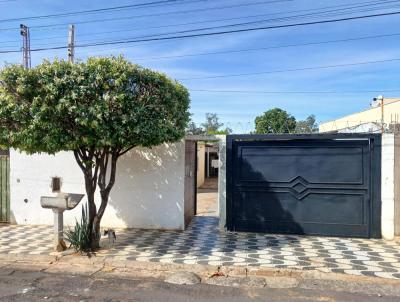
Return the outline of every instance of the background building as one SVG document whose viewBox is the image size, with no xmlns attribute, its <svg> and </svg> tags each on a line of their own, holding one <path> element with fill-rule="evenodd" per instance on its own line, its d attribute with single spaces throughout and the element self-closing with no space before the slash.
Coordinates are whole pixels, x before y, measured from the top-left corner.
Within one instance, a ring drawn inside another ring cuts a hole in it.
<svg viewBox="0 0 400 302">
<path fill-rule="evenodd" d="M 400 123 L 400 98 L 386 98 L 382 96 L 373 99 L 369 109 L 339 118 L 338 119 L 319 124 L 319 132 L 381 132 L 383 127 L 384 132 L 392 132 L 396 130 L 396 125 Z"/>
</svg>

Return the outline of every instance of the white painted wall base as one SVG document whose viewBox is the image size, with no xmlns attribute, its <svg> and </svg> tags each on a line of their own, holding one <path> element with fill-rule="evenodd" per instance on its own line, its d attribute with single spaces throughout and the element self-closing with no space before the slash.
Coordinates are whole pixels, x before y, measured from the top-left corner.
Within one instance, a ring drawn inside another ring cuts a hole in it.
<svg viewBox="0 0 400 302">
<path fill-rule="evenodd" d="M 173 144 L 166 144 L 150 149 L 135 149 L 121 157 L 118 162 L 116 183 L 110 195 L 110 200 L 102 221 L 102 226 L 117 228 L 174 229 L 183 230 L 184 224 L 184 142 L 180 142 Z M 71 152 L 61 152 L 55 155 L 40 154 L 29 155 L 11 149 L 10 154 L 10 191 L 11 218 L 13 223 L 22 224 L 53 224 L 53 211 L 40 207 L 40 195 L 53 196 L 50 185 L 52 177 L 57 176 L 62 178 L 62 191 L 72 193 L 85 193 L 83 175 L 76 162 Z M 86 203 L 86 198 L 73 210 L 64 212 L 64 221 L 66 225 L 73 225 L 76 219 L 80 218 L 81 204 Z"/>
</svg>

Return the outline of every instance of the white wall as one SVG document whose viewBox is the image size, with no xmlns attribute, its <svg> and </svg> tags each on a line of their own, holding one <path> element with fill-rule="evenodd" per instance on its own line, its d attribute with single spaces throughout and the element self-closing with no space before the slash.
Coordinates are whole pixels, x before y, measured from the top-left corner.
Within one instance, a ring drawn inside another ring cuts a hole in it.
<svg viewBox="0 0 400 302">
<path fill-rule="evenodd" d="M 120 158 L 118 162 L 116 182 L 111 192 L 108 206 L 102 220 L 102 227 L 120 227 L 170 229 L 184 229 L 184 142 L 172 144 L 166 144 L 150 149 L 135 149 Z M 51 177 L 58 176 L 62 178 L 62 192 L 85 193 L 83 174 L 76 163 L 72 152 L 60 152 L 54 156 L 45 154 L 35 155 L 27 155 L 11 149 L 10 154 L 10 198 L 12 222 L 19 224 L 53 224 L 53 214 L 51 210 L 40 208 L 40 196 L 52 196 L 50 185 Z M 75 218 L 79 218 L 81 210 L 81 204 L 73 210 L 64 212 L 64 222 L 68 225 L 74 224 Z M 81 203 L 86 202 L 85 198 Z"/>
<path fill-rule="evenodd" d="M 198 188 L 202 185 L 203 185 L 205 178 L 205 143 L 203 142 L 198 142 L 197 145 L 197 188 Z"/>
<path fill-rule="evenodd" d="M 383 238 L 390 240 L 394 238 L 394 218 L 395 208 L 394 210 L 395 202 L 395 188 L 394 190 L 395 181 L 394 148 L 394 134 L 382 134 L 382 156 L 381 163 L 382 161 L 381 174 L 381 198 L 382 202 L 381 215 L 382 222 L 381 220 L 382 234 Z"/>
</svg>

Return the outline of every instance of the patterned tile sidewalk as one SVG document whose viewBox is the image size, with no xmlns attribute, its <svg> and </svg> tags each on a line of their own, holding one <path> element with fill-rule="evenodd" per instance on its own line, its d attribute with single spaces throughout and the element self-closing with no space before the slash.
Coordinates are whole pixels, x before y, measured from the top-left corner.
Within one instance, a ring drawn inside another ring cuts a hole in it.
<svg viewBox="0 0 400 302">
<path fill-rule="evenodd" d="M 100 251 L 99 255 L 118 260 L 131 260 L 170 263 L 221 265 L 312 270 L 400 279 L 400 244 L 383 240 L 281 235 L 245 233 L 227 233 L 217 231 L 218 219 L 214 217 L 196 217 L 188 229 L 184 232 L 128 229 L 117 230 L 117 242 L 114 248 Z M 45 254 L 51 252 L 52 230 L 50 226 L 0 226 L 0 253 L 12 253 Z M 102 242 L 107 246 L 107 240 Z"/>
</svg>

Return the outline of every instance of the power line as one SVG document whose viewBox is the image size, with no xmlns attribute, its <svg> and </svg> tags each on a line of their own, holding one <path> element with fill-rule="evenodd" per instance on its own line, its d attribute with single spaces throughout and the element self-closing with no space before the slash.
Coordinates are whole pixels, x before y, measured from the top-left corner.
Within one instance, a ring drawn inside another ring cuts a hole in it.
<svg viewBox="0 0 400 302">
<path fill-rule="evenodd" d="M 239 29 L 223 31 L 216 32 L 202 33 L 187 35 L 175 36 L 161 37 L 157 37 L 147 36 L 150 38 L 143 37 L 143 39 L 126 40 L 94 43 L 82 44 L 74 46 L 78 48 L 111 45 L 128 44 L 133 43 L 154 41 L 169 40 L 181 39 L 197 37 L 212 36 L 229 34 L 246 32 L 264 30 L 294 27 L 322 24 L 334 23 L 339 22 L 364 19 L 377 17 L 397 15 L 400 14 L 400 10 L 395 12 L 392 12 L 351 17 L 335 19 L 307 22 L 290 24 L 279 25 L 260 27 L 256 27 L 243 29 Z M 30 51 L 41 51 L 50 50 L 65 49 L 67 46 L 60 46 L 56 47 L 40 48 L 33 49 Z M 15 53 L 20 51 L 18 50 L 7 50 L 3 51 L 0 51 L 0 53 Z M 198 31 L 198 29 L 194 31 Z"/>
<path fill-rule="evenodd" d="M 81 21 L 76 21 L 71 23 L 78 24 L 82 24 L 104 22 L 128 19 L 129 20 L 139 18 L 153 17 L 166 15 L 185 14 L 197 12 L 201 12 L 213 10 L 219 10 L 235 8 L 242 7 L 246 7 L 260 5 L 285 2 L 293 1 L 295 0 L 269 0 L 267 1 L 260 1 L 252 3 L 246 3 L 214 7 L 202 8 L 187 10 L 176 11 L 160 13 L 157 13 L 141 15 L 122 17 L 105 18 L 93 20 Z M 45 28 L 63 26 L 70 24 L 71 22 L 67 23 L 63 23 L 42 25 L 32 26 L 30 28 Z M 0 28 L 0 31 L 14 30 L 17 28 Z"/>
<path fill-rule="evenodd" d="M 152 34 L 151 37 L 161 36 L 163 36 L 171 34 L 176 34 L 190 32 L 200 31 L 212 29 L 218 29 L 228 27 L 235 27 L 253 24 L 260 23 L 277 21 L 290 20 L 297 19 L 297 17 L 303 17 L 305 16 L 312 17 L 309 13 L 308 15 L 304 15 L 292 16 L 283 18 L 269 19 L 265 20 L 261 20 L 250 22 L 236 24 L 232 24 L 212 27 L 204 28 L 193 29 L 181 31 L 170 32 L 158 34 Z M 103 42 L 103 41 L 96 39 L 94 40 L 90 40 L 85 42 L 88 43 L 92 41 L 95 42 Z M 363 12 L 373 10 L 375 9 L 365 9 L 363 10 L 359 10 L 356 12 Z M 138 36 L 132 39 L 136 39 L 144 37 L 150 37 L 149 35 L 144 35 L 146 36 Z M 347 13 L 345 12 L 343 13 L 335 14 L 336 16 L 341 15 L 346 15 Z M 59 43 L 48 43 L 46 44 L 41 44 L 43 45 L 47 45 L 51 44 L 56 45 Z M 333 14 L 324 14 L 324 16 L 328 17 L 329 16 Z M 1 48 L 7 48 L 5 47 L 0 47 Z"/>
<path fill-rule="evenodd" d="M 237 53 L 257 51 L 273 49 L 288 48 L 293 47 L 306 46 L 326 44 L 346 42 L 356 41 L 363 40 L 381 38 L 385 37 L 389 37 L 400 36 L 400 33 L 394 33 L 392 34 L 387 34 L 368 36 L 359 37 L 344 39 L 333 40 L 321 41 L 302 43 L 281 45 L 264 47 L 256 48 L 240 49 L 223 51 L 205 52 L 201 53 L 196 53 L 181 55 L 162 56 L 156 57 L 143 57 L 135 58 L 135 60 L 151 60 L 170 59 L 199 56 L 210 55 L 226 54 L 231 53 Z"/>
<path fill-rule="evenodd" d="M 94 33 L 81 34 L 78 36 L 97 35 L 124 32 L 124 33 L 133 31 L 161 28 L 182 26 L 198 24 L 206 23 L 210 23 L 235 20 L 269 16 L 292 13 L 304 12 L 317 11 L 317 12 L 304 15 L 297 15 L 278 18 L 273 19 L 269 19 L 269 21 L 283 20 L 287 20 L 294 19 L 298 17 L 309 16 L 313 15 L 317 16 L 321 16 L 322 12 L 326 16 L 326 12 L 334 12 L 336 11 L 353 9 L 363 7 L 373 6 L 395 2 L 400 2 L 399 0 L 388 0 L 386 1 L 373 1 L 353 3 L 351 6 L 345 5 L 340 5 L 321 7 L 322 8 L 308 9 L 297 10 L 286 12 L 280 12 L 265 14 L 251 15 L 240 17 L 217 19 L 208 20 L 202 21 L 190 22 L 156 26 L 140 27 L 136 27 L 133 29 L 127 29 L 110 31 L 106 31 Z M 31 39 L 34 40 L 45 40 L 57 38 L 65 38 L 63 34 L 63 36 L 54 36 L 41 38 Z M 330 10 L 321 12 L 317 10 L 337 8 L 342 7 L 341 9 Z M 14 40 L 12 41 L 0 41 L 0 43 L 5 43 L 20 42 Z M 142 16 L 132 16 L 129 18 L 137 18 Z M 358 12 L 361 10 L 349 12 L 351 13 Z M 261 21 L 267 21 L 266 19 Z M 101 20 L 103 23 L 104 19 Z"/>
<path fill-rule="evenodd" d="M 242 26 L 257 23 L 269 22 L 282 20 L 282 18 L 277 18 L 279 19 L 272 19 L 262 20 L 250 22 L 233 24 L 210 27 L 194 29 L 187 30 L 181 31 L 177 31 L 164 33 L 133 37 L 132 39 L 136 39 L 146 37 L 152 37 L 163 36 L 173 34 L 177 34 L 191 32 L 208 30 L 213 29 L 218 29 L 228 27 Z M 45 45 L 47 46 L 52 44 L 57 46 L 58 42 L 53 43 L 49 42 L 51 43 L 41 44 L 40 44 L 36 46 Z M 90 40 L 86 43 L 93 41 L 94 42 L 102 42 L 104 41 L 94 40 Z M 0 49 L 10 47 L 8 46 L 0 46 Z M 115 41 L 117 40 L 112 40 L 110 41 L 105 41 L 108 42 Z M 290 19 L 294 19 L 291 16 Z M 299 17 L 303 16 L 305 15 L 299 15 L 301 16 Z M 324 15 L 327 16 L 329 15 Z"/>
<path fill-rule="evenodd" d="M 247 90 L 224 90 L 202 89 L 194 89 L 188 88 L 192 92 L 198 92 L 217 93 L 240 94 L 349 94 L 372 93 L 381 93 L 400 92 L 400 89 L 386 90 L 369 90 L 347 91 L 269 91 Z"/>
<path fill-rule="evenodd" d="M 96 9 L 77 11 L 65 13 L 53 14 L 43 15 L 24 17 L 4 19 L 0 19 L 0 23 L 18 21 L 34 20 L 41 19 L 54 18 L 79 15 L 86 14 L 98 13 L 114 11 L 142 7 L 149 7 L 161 5 L 174 3 L 185 2 L 185 0 L 162 0 L 160 1 L 156 1 L 145 3 L 133 4 L 129 5 L 117 6 Z M 208 1 L 209 0 L 197 0 L 193 1 L 188 1 L 193 2 Z"/>
<path fill-rule="evenodd" d="M 194 32 L 198 31 L 202 31 L 219 29 L 235 27 L 241 27 L 251 25 L 268 22 L 280 21 L 284 21 L 289 20 L 294 18 L 292 17 L 306 17 L 309 15 L 300 15 L 298 16 L 297 16 L 282 18 L 269 19 L 254 21 L 238 23 L 223 25 L 206 27 L 191 29 L 184 30 L 171 32 L 162 33 L 147 35 L 134 37 L 135 39 L 140 38 L 153 37 L 169 35 L 175 34 L 181 34 Z"/>
<path fill-rule="evenodd" d="M 292 0 L 277 0 L 273 1 L 265 1 L 253 3 L 250 3 L 233 5 L 216 7 L 187 10 L 175 11 L 171 12 L 159 13 L 122 17 L 115 18 L 90 20 L 84 21 L 74 22 L 74 24 L 84 24 L 102 22 L 114 21 L 118 20 L 131 19 L 153 17 L 170 15 L 181 14 L 185 14 L 213 10 L 217 10 L 233 8 L 240 7 L 245 7 L 263 4 L 286 1 L 294 1 Z M 398 0 L 388 0 L 384 1 L 372 1 L 366 2 L 361 6 L 354 6 L 347 8 L 343 9 L 350 9 L 365 6 L 373 6 L 390 3 L 399 2 Z M 57 26 L 62 26 L 69 25 L 66 23 L 62 23 L 60 24 L 46 25 L 32 26 L 32 28 L 45 28 Z M 289 13 L 307 11 L 308 10 L 297 10 L 299 11 L 286 12 Z M 273 13 L 268 15 L 274 15 Z"/>
<path fill-rule="evenodd" d="M 288 69 L 282 69 L 267 71 L 254 72 L 248 73 L 230 74 L 210 76 L 198 77 L 189 78 L 185 78 L 177 79 L 182 81 L 189 80 L 212 79 L 222 78 L 235 77 L 248 76 L 268 74 L 301 71 L 311 70 L 324 69 L 346 67 L 364 65 L 375 64 L 379 63 L 392 62 L 400 61 L 400 58 L 393 58 L 391 59 L 379 60 L 371 61 L 367 61 L 351 63 L 340 64 L 308 67 Z"/>
<path fill-rule="evenodd" d="M 319 45 L 335 43 L 340 43 L 356 41 L 362 40 L 375 39 L 389 37 L 393 37 L 400 36 L 400 33 L 395 33 L 391 34 L 385 34 L 377 35 L 365 36 L 343 39 L 331 40 L 311 42 L 301 43 L 288 44 L 264 47 L 243 49 L 237 49 L 222 51 L 205 52 L 197 53 L 193 53 L 178 55 L 163 56 L 147 57 L 135 57 L 135 61 L 159 60 L 168 59 L 174 59 L 179 58 L 200 56 L 209 55 L 215 55 L 233 53 L 238 53 L 258 51 L 274 49 L 286 48 L 306 46 Z M 106 49 L 109 50 L 117 49 L 118 48 Z M 129 47 L 137 47 L 135 46 L 126 46 Z"/>
</svg>

